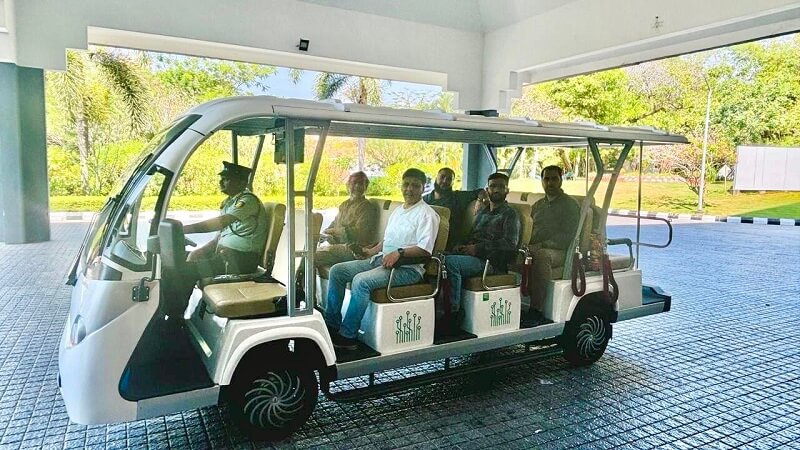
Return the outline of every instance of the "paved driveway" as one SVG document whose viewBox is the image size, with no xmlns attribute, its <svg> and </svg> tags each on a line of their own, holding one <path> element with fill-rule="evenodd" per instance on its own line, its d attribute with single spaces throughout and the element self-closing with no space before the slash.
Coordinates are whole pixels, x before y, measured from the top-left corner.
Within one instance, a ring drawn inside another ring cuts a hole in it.
<svg viewBox="0 0 800 450">
<path fill-rule="evenodd" d="M 400 448 L 570 448 L 800 448 L 800 232 L 800 228 L 716 223 L 676 225 L 674 245 L 665 250 L 645 250 L 640 257 L 646 280 L 659 285 L 674 295 L 672 312 L 618 324 L 605 356 L 591 368 L 571 369 L 558 357 L 356 403 L 320 402 L 312 419 L 289 441 L 278 443 L 277 447 Z M 226 408 L 211 407 L 167 417 L 126 424 L 88 427 L 70 424 L 56 386 L 58 342 L 67 312 L 69 288 L 63 285 L 64 276 L 85 230 L 85 224 L 54 223 L 52 242 L 0 248 L 0 447 L 97 448 L 247 448 L 258 447 L 225 423 Z M 664 228 L 645 227 L 645 239 L 660 240 Z M 614 225 L 611 236 L 630 234 L 632 226 Z"/>
</svg>

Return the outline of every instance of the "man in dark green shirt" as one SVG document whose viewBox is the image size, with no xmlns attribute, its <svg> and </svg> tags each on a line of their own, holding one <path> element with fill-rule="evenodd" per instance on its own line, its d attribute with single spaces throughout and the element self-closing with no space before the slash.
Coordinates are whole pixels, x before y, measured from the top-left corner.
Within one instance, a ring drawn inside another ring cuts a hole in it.
<svg viewBox="0 0 800 450">
<path fill-rule="evenodd" d="M 465 222 L 465 215 L 468 204 L 474 200 L 480 198 L 484 203 L 487 199 L 485 190 L 481 188 L 468 191 L 453 191 L 452 185 L 456 173 L 452 169 L 445 167 L 438 171 L 434 184 L 434 190 L 423 196 L 423 200 L 430 205 L 440 206 L 448 208 L 452 214 L 449 221 L 451 228 L 445 249 L 450 249 L 456 245 L 463 243 L 458 240 L 465 238 L 459 236 L 454 227 Z"/>
<path fill-rule="evenodd" d="M 546 297 L 548 283 L 552 278 L 552 268 L 562 266 L 565 260 L 566 251 L 573 242 L 580 217 L 580 207 L 576 201 L 561 189 L 563 170 L 557 166 L 548 166 L 543 169 L 541 175 L 541 181 L 546 195 L 532 206 L 533 229 L 531 248 L 533 255 L 533 271 L 530 285 L 531 307 L 525 320 L 532 320 L 537 321 L 542 319 L 542 311 Z"/>
</svg>

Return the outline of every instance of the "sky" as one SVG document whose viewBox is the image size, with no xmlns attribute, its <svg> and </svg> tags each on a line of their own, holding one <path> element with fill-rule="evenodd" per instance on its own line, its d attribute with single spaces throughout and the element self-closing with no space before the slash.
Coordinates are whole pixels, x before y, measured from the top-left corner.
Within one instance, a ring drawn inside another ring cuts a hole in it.
<svg viewBox="0 0 800 450">
<path fill-rule="evenodd" d="M 289 69 L 285 68 L 278 68 L 277 73 L 266 79 L 266 83 L 269 87 L 265 94 L 282 97 L 314 100 L 314 82 L 319 72 L 311 71 L 304 71 L 297 85 L 288 77 Z M 386 82 L 382 95 L 383 104 L 392 105 L 396 93 L 413 92 L 423 94 L 427 96 L 434 96 L 442 92 L 441 87 L 437 86 L 419 84 L 396 81 Z"/>
</svg>

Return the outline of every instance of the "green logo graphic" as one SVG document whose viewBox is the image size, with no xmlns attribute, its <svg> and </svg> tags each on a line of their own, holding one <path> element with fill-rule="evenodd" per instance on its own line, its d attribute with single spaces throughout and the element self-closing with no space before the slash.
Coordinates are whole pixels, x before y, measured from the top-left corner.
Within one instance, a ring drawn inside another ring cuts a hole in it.
<svg viewBox="0 0 800 450">
<path fill-rule="evenodd" d="M 497 302 L 492 303 L 491 308 L 490 322 L 492 327 L 507 325 L 511 323 L 511 316 L 512 312 L 511 307 L 511 301 L 505 300 L 501 297 Z"/>
<path fill-rule="evenodd" d="M 419 316 L 415 313 L 411 315 L 410 311 L 406 311 L 406 316 L 404 321 L 401 314 L 396 320 L 396 329 L 395 333 L 396 337 L 396 344 L 402 344 L 417 341 L 421 339 L 421 316 Z"/>
<path fill-rule="evenodd" d="M 490 297 L 489 293 L 484 293 L 482 299 L 484 301 L 489 301 Z"/>
</svg>

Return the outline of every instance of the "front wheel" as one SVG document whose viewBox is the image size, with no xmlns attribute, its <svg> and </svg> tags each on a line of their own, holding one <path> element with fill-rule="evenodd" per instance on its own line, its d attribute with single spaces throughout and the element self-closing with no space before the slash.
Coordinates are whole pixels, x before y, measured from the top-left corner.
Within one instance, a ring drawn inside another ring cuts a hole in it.
<svg viewBox="0 0 800 450">
<path fill-rule="evenodd" d="M 559 342 L 563 350 L 563 357 L 574 366 L 587 366 L 597 361 L 603 354 L 611 337 L 612 331 L 611 324 L 606 313 L 597 307 L 587 307 L 577 311 L 566 324 Z"/>
<path fill-rule="evenodd" d="M 307 421 L 316 406 L 318 394 L 318 385 L 313 370 L 297 367 L 282 367 L 280 368 L 254 368 L 245 373 L 234 382 L 230 399 L 231 413 L 237 420 L 245 433 L 252 438 L 260 440 L 279 440 L 290 435 Z"/>
</svg>

